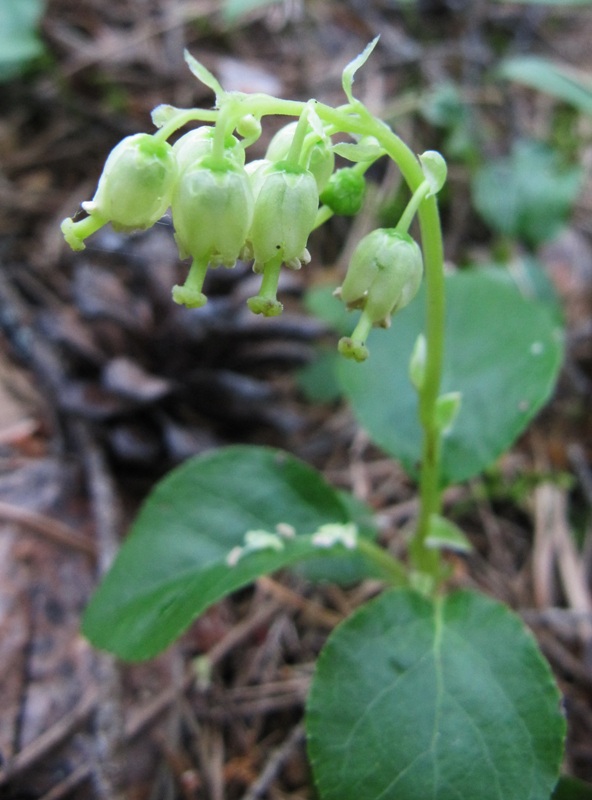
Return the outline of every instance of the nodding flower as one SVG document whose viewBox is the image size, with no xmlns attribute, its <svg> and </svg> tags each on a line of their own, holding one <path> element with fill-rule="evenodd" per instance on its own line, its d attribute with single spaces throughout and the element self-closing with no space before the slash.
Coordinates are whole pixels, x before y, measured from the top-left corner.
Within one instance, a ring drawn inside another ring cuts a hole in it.
<svg viewBox="0 0 592 800">
<path fill-rule="evenodd" d="M 253 269 L 264 276 L 260 294 L 248 301 L 249 307 L 256 313 L 273 316 L 282 312 L 282 306 L 276 299 L 277 287 L 281 265 L 296 269 L 310 261 L 310 256 L 306 248 L 308 239 L 315 223 L 319 201 L 316 181 L 309 170 L 283 162 L 275 164 L 266 161 L 251 175 L 255 198 L 253 218 L 248 237 L 250 249 L 255 260 Z"/>
<path fill-rule="evenodd" d="M 202 307 L 207 301 L 202 289 L 208 266 L 234 267 L 244 246 L 253 215 L 253 196 L 248 176 L 243 167 L 230 158 L 221 160 L 205 158 L 184 172 L 180 177 L 173 195 L 171 207 L 176 240 L 182 258 L 191 257 L 192 263 L 189 274 L 184 284 L 173 288 L 173 298 L 177 303 L 191 307 Z"/>
<path fill-rule="evenodd" d="M 177 175 L 176 162 L 170 145 L 148 134 L 141 133 L 124 138 L 111 152 L 106 162 L 93 200 L 82 203 L 82 207 L 89 217 L 76 221 L 68 218 L 63 221 L 61 227 L 67 242 L 75 250 L 81 250 L 85 248 L 84 240 L 106 223 L 111 222 L 114 228 L 121 231 L 144 230 L 150 227 L 163 216 L 170 204 Z"/>
<path fill-rule="evenodd" d="M 351 337 L 342 337 L 339 343 L 339 351 L 346 356 L 362 362 L 369 356 L 365 342 L 370 330 L 374 326 L 386 327 L 390 325 L 391 316 L 409 303 L 418 291 L 423 275 L 423 261 L 420 248 L 408 234 L 399 232 L 395 229 L 377 229 L 365 236 L 358 244 L 353 253 L 347 273 L 343 283 L 336 293 L 349 308 L 362 308 L 362 314 Z"/>
</svg>

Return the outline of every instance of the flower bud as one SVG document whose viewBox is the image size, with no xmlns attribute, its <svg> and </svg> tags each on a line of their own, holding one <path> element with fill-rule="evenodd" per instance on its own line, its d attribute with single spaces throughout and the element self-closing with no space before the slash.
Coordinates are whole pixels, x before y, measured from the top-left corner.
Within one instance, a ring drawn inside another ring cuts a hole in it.
<svg viewBox="0 0 592 800">
<path fill-rule="evenodd" d="M 265 165 L 256 170 L 252 179 L 255 195 L 254 214 L 249 236 L 256 263 L 256 270 L 281 252 L 283 262 L 292 267 L 297 267 L 308 258 L 306 244 L 314 225 L 318 208 L 318 193 L 315 179 L 309 171 L 304 169 L 289 167 L 284 163 Z"/>
<path fill-rule="evenodd" d="M 110 221 L 116 229 L 126 231 L 148 228 L 163 216 L 170 204 L 172 191 L 177 172 L 171 146 L 166 142 L 155 139 L 152 135 L 141 133 L 124 138 L 112 151 L 107 160 L 93 201 L 83 204 L 83 208 L 90 214 L 96 213 Z"/>
<path fill-rule="evenodd" d="M 348 271 L 340 292 L 342 300 L 350 307 L 363 307 L 373 325 L 387 325 L 391 314 L 407 305 L 415 295 L 421 283 L 423 268 L 421 250 L 415 241 L 406 234 L 402 234 L 393 229 L 376 229 L 366 236 L 359 242 L 353 253 Z"/>
<path fill-rule="evenodd" d="M 320 198 L 321 203 L 328 206 L 335 214 L 347 216 L 354 216 L 361 210 L 366 190 L 366 182 L 364 176 L 354 168 L 347 167 L 338 170 L 332 174 L 326 186 L 321 193 Z"/>
<path fill-rule="evenodd" d="M 81 204 L 89 216 L 76 222 L 69 218 L 62 221 L 61 228 L 67 242 L 75 250 L 85 249 L 84 240 L 110 220 L 116 230 L 128 231 L 148 229 L 165 213 L 170 204 L 173 189 L 177 174 L 177 169 L 170 145 L 148 134 L 139 133 L 125 138 L 113 149 L 107 159 L 93 200 Z"/>
<path fill-rule="evenodd" d="M 188 132 L 179 138 L 173 146 L 173 151 L 180 174 L 188 169 L 197 162 L 211 155 L 215 127 L 208 125 L 204 125 Z M 245 153 L 236 136 L 230 135 L 225 139 L 225 155 L 241 166 L 245 163 Z"/>
<path fill-rule="evenodd" d="M 247 114 L 237 122 L 236 129 L 240 136 L 247 140 L 249 144 L 257 140 L 261 136 L 262 130 L 261 121 L 252 114 Z"/>
<path fill-rule="evenodd" d="M 351 336 L 342 338 L 337 347 L 344 356 L 360 361 L 365 360 L 369 354 L 365 343 L 372 326 L 389 327 L 391 315 L 408 304 L 418 291 L 422 279 L 423 269 L 421 250 L 410 236 L 398 232 L 394 229 L 377 229 L 363 238 L 354 250 L 346 277 L 341 288 L 337 292 L 350 308 L 362 308 L 362 314 Z"/>
<path fill-rule="evenodd" d="M 198 163 L 181 175 L 172 200 L 172 216 L 181 257 L 191 256 L 194 260 L 210 262 L 214 265 L 234 266 L 247 236 L 253 213 L 253 199 L 249 181 L 244 169 L 228 158 L 222 166 L 207 159 Z"/>
<path fill-rule="evenodd" d="M 315 178 L 319 192 L 323 190 L 333 172 L 335 161 L 334 153 L 329 139 L 325 140 L 319 140 L 311 147 L 308 163 L 308 168 Z M 266 160 L 277 163 L 283 161 L 287 158 L 298 123 L 297 120 L 284 126 L 272 138 L 266 152 Z"/>
</svg>

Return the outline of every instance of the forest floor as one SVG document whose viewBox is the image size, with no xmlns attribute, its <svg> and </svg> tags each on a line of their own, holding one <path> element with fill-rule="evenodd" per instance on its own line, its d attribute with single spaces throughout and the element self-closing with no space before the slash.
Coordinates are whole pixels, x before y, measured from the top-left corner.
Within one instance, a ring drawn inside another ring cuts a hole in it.
<svg viewBox="0 0 592 800">
<path fill-rule="evenodd" d="M 0 729 L 0 798 L 10 800 L 77 798 L 144 800 L 304 800 L 315 796 L 306 759 L 302 715 L 315 658 L 330 630 L 373 591 L 374 584 L 347 588 L 313 585 L 290 573 L 267 578 L 206 613 L 165 655 L 145 664 L 128 666 L 92 649 L 79 632 L 81 613 L 144 497 L 163 473 L 193 455 L 236 441 L 283 447 L 321 470 L 333 485 L 351 490 L 374 509 L 389 542 L 415 512 L 416 489 L 398 465 L 372 445 L 344 402 L 312 403 L 301 390 L 297 371 L 315 358 L 315 341 L 332 335 L 303 309 L 302 294 L 312 283 L 339 283 L 354 236 L 373 219 L 369 209 L 354 226 L 336 219 L 311 240 L 312 265 L 285 280 L 286 314 L 273 320 L 257 319 L 243 310 L 253 279 L 247 266 L 212 274 L 209 305 L 198 313 L 170 303 L 170 287 L 184 276 L 169 223 L 128 238 L 105 228 L 82 254 L 67 250 L 58 223 L 91 197 L 107 153 L 126 134 L 151 130 L 150 111 L 159 104 L 211 107 L 212 98 L 185 68 L 182 49 L 187 48 L 216 74 L 225 88 L 341 104 L 341 69 L 379 32 L 382 42 L 355 85 L 367 106 L 390 121 L 415 150 L 446 149 L 446 132 L 421 113 L 430 92 L 452 80 L 476 113 L 486 156 L 504 154 L 518 136 L 547 137 L 558 116 L 555 102 L 545 95 L 487 79 L 501 53 L 540 53 L 592 73 L 592 12 L 496 2 L 284 1 L 226 23 L 215 0 L 49 0 L 41 26 L 46 55 L 32 72 L 0 85 Z M 553 401 L 489 475 L 454 489 L 447 501 L 474 542 L 474 554 L 454 562 L 456 583 L 481 589 L 518 610 L 537 637 L 564 694 L 569 730 L 565 772 L 592 782 L 592 526 L 592 416 L 589 409 L 592 374 L 592 182 L 588 180 L 565 230 L 536 254 L 561 298 L 568 328 L 565 366 Z M 491 259 L 495 241 L 472 207 L 468 165 L 451 160 L 452 195 L 444 209 L 446 256 L 451 265 Z M 590 170 L 591 121 L 571 116 L 568 127 L 574 149 Z M 376 172 L 374 189 L 385 197 L 396 183 L 393 174 Z M 206 654 L 212 670 L 208 685 L 201 683 L 196 665 Z M 254 148 L 261 158 L 272 128 Z"/>
</svg>

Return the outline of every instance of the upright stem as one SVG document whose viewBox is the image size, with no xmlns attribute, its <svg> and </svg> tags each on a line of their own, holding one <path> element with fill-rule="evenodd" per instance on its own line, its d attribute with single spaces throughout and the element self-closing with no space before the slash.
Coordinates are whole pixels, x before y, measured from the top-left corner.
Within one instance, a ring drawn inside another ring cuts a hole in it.
<svg viewBox="0 0 592 800">
<path fill-rule="evenodd" d="M 423 201 L 418 211 L 423 245 L 426 286 L 426 365 L 424 382 L 419 392 L 419 416 L 423 431 L 422 455 L 420 485 L 420 511 L 415 539 L 411 545 L 411 557 L 417 568 L 433 572 L 439 565 L 439 552 L 426 548 L 425 542 L 429 532 L 430 517 L 441 511 L 440 467 L 441 457 L 441 434 L 436 423 L 436 403 L 439 398 L 444 351 L 445 317 L 445 292 L 443 262 L 443 247 L 439 215 L 435 198 L 431 197 Z"/>
<path fill-rule="evenodd" d="M 410 544 L 410 557 L 413 566 L 420 571 L 428 573 L 437 578 L 440 561 L 439 552 L 426 546 L 431 516 L 441 510 L 440 470 L 441 466 L 441 435 L 436 423 L 436 405 L 440 390 L 444 351 L 445 317 L 445 292 L 443 263 L 444 259 L 441 228 L 436 199 L 432 197 L 423 197 L 417 209 L 420 226 L 425 269 L 426 299 L 426 320 L 425 324 L 426 352 L 425 377 L 419 392 L 419 418 L 423 431 L 420 482 L 420 508 L 416 532 Z M 388 127 L 369 115 L 363 121 L 373 128 L 372 133 L 399 167 L 412 192 L 417 192 L 424 180 L 422 169 L 415 155 Z"/>
</svg>

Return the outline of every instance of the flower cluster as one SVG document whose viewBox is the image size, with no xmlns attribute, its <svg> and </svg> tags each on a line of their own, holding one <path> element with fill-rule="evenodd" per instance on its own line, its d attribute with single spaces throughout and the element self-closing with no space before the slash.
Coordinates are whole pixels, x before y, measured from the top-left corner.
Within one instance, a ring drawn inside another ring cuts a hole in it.
<svg viewBox="0 0 592 800">
<path fill-rule="evenodd" d="M 153 135 L 142 133 L 126 137 L 109 155 L 92 201 L 82 203 L 85 218 L 64 220 L 61 228 L 70 247 L 83 250 L 86 238 L 108 222 L 123 232 L 150 228 L 170 207 L 180 258 L 191 260 L 186 282 L 172 288 L 174 302 L 196 309 L 208 302 L 203 290 L 208 269 L 222 266 L 232 269 L 238 260 L 252 260 L 254 272 L 262 276 L 259 293 L 247 301 L 252 312 L 273 317 L 284 310 L 276 295 L 282 266 L 295 270 L 311 261 L 307 246 L 310 233 L 334 214 L 354 215 L 361 209 L 366 187 L 364 173 L 385 152 L 374 137 L 351 131 L 319 116 L 317 102 L 293 104 L 265 96 L 224 92 L 214 77 L 200 64 L 187 55 L 191 71 L 216 92 L 216 109 L 209 112 L 158 107 L 152 116 L 159 130 Z M 410 301 L 421 283 L 422 265 L 420 249 L 406 233 L 412 212 L 404 226 L 373 231 L 358 244 L 339 294 L 348 307 L 363 310 L 353 335 L 341 341 L 338 349 L 345 355 L 360 361 L 368 356 L 365 340 L 372 326 L 388 326 L 391 315 Z M 246 150 L 262 133 L 261 117 L 275 113 L 296 116 L 271 139 L 264 158 L 247 163 Z M 172 145 L 166 140 L 188 122 L 193 121 L 209 122 L 184 133 Z M 351 96 L 352 69 L 343 79 L 352 115 L 358 102 Z M 433 186 L 426 180 L 411 200 L 415 207 Z M 350 133 L 355 142 L 334 144 L 331 137 L 340 132 Z M 335 170 L 335 153 L 355 162 L 352 166 Z"/>
</svg>

